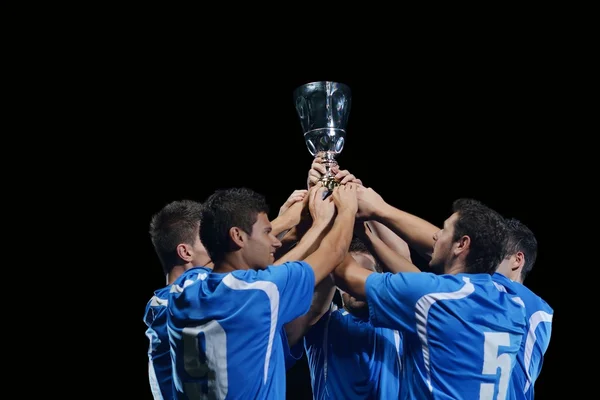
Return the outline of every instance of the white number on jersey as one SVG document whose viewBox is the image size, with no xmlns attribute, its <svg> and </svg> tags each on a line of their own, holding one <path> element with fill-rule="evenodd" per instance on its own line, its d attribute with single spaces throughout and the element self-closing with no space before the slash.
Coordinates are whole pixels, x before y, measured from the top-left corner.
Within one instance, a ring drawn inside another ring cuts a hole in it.
<svg viewBox="0 0 600 400">
<path fill-rule="evenodd" d="M 205 324 L 194 327 L 187 327 L 183 329 L 183 339 L 184 367 L 187 373 L 193 378 L 208 379 L 208 391 L 211 395 L 203 394 L 199 385 L 195 383 L 185 383 L 185 390 L 190 398 L 210 399 L 222 400 L 227 396 L 228 388 L 227 365 L 227 344 L 226 333 L 219 323 L 214 320 Z M 199 337 L 200 332 L 204 334 L 205 362 L 200 361 L 200 352 Z"/>
<path fill-rule="evenodd" d="M 498 392 L 496 399 L 494 395 L 496 384 L 482 383 L 480 389 L 480 400 L 505 400 L 507 393 L 511 370 L 511 360 L 509 354 L 498 354 L 500 346 L 510 346 L 510 337 L 508 333 L 489 332 L 485 332 L 484 353 L 484 357 L 482 373 L 488 375 L 496 375 L 499 367 L 500 369 L 500 378 L 497 386 Z"/>
</svg>

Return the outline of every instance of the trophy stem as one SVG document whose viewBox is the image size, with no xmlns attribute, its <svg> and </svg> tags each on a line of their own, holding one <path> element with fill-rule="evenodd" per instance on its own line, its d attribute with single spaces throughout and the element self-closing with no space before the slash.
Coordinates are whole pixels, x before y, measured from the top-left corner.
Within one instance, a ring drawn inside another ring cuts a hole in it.
<svg viewBox="0 0 600 400">
<path fill-rule="evenodd" d="M 325 166 L 326 172 L 320 180 L 324 187 L 325 187 L 330 191 L 332 191 L 334 187 L 338 186 L 339 182 L 335 179 L 335 175 L 331 170 L 339 165 L 335 159 L 335 153 L 331 152 L 323 152 L 319 155 L 323 160 L 323 165 Z"/>
</svg>

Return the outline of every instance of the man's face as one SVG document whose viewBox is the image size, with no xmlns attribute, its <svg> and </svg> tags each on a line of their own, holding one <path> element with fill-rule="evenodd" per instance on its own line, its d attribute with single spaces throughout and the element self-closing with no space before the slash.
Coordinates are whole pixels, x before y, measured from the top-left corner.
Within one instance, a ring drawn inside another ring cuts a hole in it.
<svg viewBox="0 0 600 400">
<path fill-rule="evenodd" d="M 453 213 L 449 218 L 445 220 L 442 229 L 435 233 L 433 237 L 434 241 L 434 246 L 429 266 L 432 271 L 437 274 L 443 274 L 447 265 L 449 265 L 452 259 L 454 226 L 458 218 L 458 213 Z"/>
<path fill-rule="evenodd" d="M 252 233 L 247 236 L 248 242 L 244 249 L 244 256 L 251 269 L 265 269 L 274 262 L 274 254 L 277 248 L 281 247 L 281 243 L 273 233 L 271 224 L 266 213 L 259 213 L 257 219 L 252 228 Z"/>
</svg>

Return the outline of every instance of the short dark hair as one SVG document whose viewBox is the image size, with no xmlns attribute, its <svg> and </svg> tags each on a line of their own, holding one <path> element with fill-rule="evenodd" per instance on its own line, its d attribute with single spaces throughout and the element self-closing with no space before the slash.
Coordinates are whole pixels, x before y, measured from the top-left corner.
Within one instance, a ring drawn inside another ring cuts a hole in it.
<svg viewBox="0 0 600 400">
<path fill-rule="evenodd" d="M 193 246 L 199 236 L 199 229 L 201 214 L 202 204 L 196 201 L 184 199 L 168 203 L 162 209 L 152 216 L 149 231 L 152 243 L 160 261 L 165 274 L 168 274 L 172 269 L 180 260 L 177 251 L 177 245 L 184 243 Z"/>
<path fill-rule="evenodd" d="M 229 230 L 233 227 L 237 227 L 251 235 L 252 227 L 256 221 L 259 213 L 269 213 L 269 208 L 264 197 L 250 188 L 237 188 L 221 189 L 216 191 L 205 200 L 202 215 L 202 223 L 200 229 L 200 238 L 209 255 L 214 263 L 222 261 L 227 253 L 235 249 L 229 235 Z"/>
<path fill-rule="evenodd" d="M 477 200 L 466 198 L 461 198 L 454 201 L 453 206 L 453 212 L 459 213 L 454 228 L 453 241 L 458 241 L 462 236 L 467 235 L 471 238 L 470 249 L 465 261 L 465 273 L 484 273 L 493 274 L 505 257 L 508 234 L 505 219 L 497 212 Z"/>
<path fill-rule="evenodd" d="M 505 257 L 507 258 L 519 252 L 523 252 L 526 259 L 521 271 L 521 279 L 523 282 L 530 271 L 531 271 L 536 261 L 538 244 L 535 236 L 531 230 L 527 226 L 517 219 L 511 218 L 506 220 L 508 231 L 508 239 Z"/>
</svg>

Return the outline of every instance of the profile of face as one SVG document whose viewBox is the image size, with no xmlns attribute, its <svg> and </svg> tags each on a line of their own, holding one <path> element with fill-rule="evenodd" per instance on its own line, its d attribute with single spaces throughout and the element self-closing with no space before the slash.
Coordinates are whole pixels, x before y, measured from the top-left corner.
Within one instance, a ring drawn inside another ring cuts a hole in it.
<svg viewBox="0 0 600 400">
<path fill-rule="evenodd" d="M 245 235 L 247 241 L 243 248 L 243 257 L 251 269 L 265 269 L 274 262 L 274 254 L 279 247 L 281 247 L 281 243 L 272 232 L 272 226 L 266 213 L 262 212 L 257 215 L 257 220 L 253 225 L 251 235 Z"/>
<path fill-rule="evenodd" d="M 344 307 L 351 313 L 358 316 L 368 316 L 368 306 L 366 301 L 358 300 L 346 292 L 340 291 Z M 364 268 L 371 271 L 376 271 L 376 262 L 373 256 L 369 254 L 365 253 L 360 253 L 352 252 L 351 256 Z"/>
<path fill-rule="evenodd" d="M 442 229 L 437 232 L 433 235 L 434 242 L 432 254 L 429 266 L 432 272 L 436 274 L 442 274 L 446 271 L 446 267 L 449 267 L 453 257 L 453 251 L 456 244 L 453 240 L 455 222 L 458 220 L 458 213 L 455 212 L 448 218 L 444 222 Z"/>
</svg>

